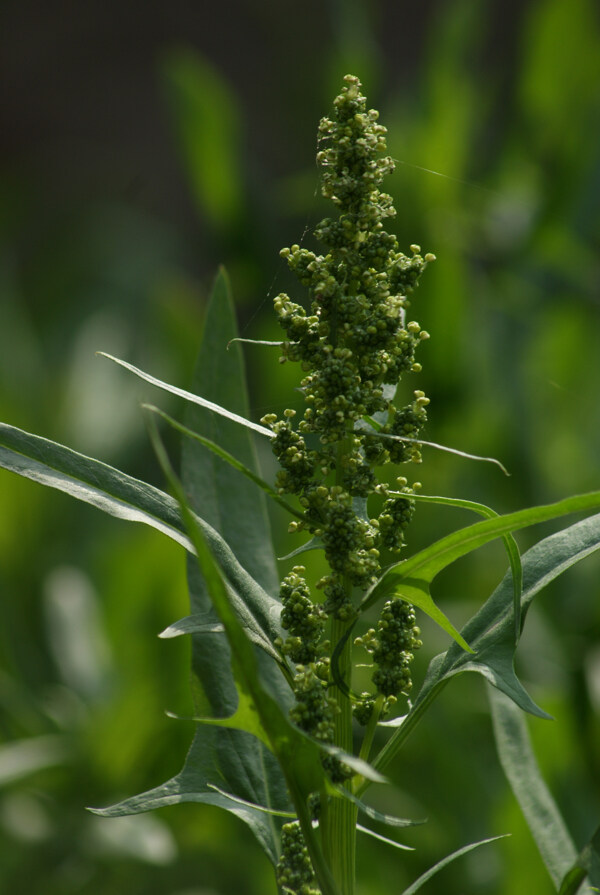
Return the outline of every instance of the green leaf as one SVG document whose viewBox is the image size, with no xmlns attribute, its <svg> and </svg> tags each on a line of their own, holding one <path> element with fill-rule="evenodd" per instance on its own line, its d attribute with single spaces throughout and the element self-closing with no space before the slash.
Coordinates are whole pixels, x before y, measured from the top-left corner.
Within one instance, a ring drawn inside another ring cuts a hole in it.
<svg viewBox="0 0 600 895">
<path fill-rule="evenodd" d="M 106 464 L 78 453 L 64 446 L 0 422 L 0 466 L 39 483 L 58 490 L 120 519 L 144 523 L 168 536 L 193 553 L 193 547 L 184 527 L 176 501 L 161 490 L 138 480 Z M 207 523 L 196 516 L 197 522 L 224 571 L 239 604 L 241 614 L 250 612 L 266 639 L 272 643 L 281 633 L 279 622 L 280 605 L 243 568 L 221 536 Z"/>
<path fill-rule="evenodd" d="M 199 728 L 181 773 L 175 779 L 182 801 L 208 800 L 211 804 L 216 797 L 214 786 L 225 787 L 246 805 L 242 808 L 229 798 L 221 798 L 219 806 L 243 817 L 273 862 L 278 859 L 280 822 L 272 817 L 266 820 L 261 808 L 286 810 L 290 807 L 285 780 L 276 759 L 266 746 L 267 738 L 249 701 L 233 675 L 231 651 L 227 637 L 214 633 L 225 630 L 195 561 L 190 557 L 187 565 L 192 615 L 168 628 L 164 635 L 173 636 L 184 632 L 192 635 L 192 676 L 195 716 L 203 715 L 207 724 Z M 231 420 L 195 404 L 187 404 L 185 431 L 194 430 L 194 438 L 182 439 L 182 475 L 187 501 L 217 530 L 253 577 L 272 593 L 279 588 L 264 497 L 256 487 L 256 480 L 261 481 L 252 433 Z M 235 314 L 227 275 L 222 269 L 216 279 L 205 317 L 204 331 L 192 385 L 214 403 L 225 404 L 243 418 L 249 412 L 243 360 L 239 346 L 227 352 L 227 345 L 236 334 Z M 272 645 L 273 631 L 268 642 L 237 612 L 238 618 L 248 638 L 263 650 L 256 655 L 261 677 L 284 706 L 291 694 L 271 657 L 282 662 Z M 272 600 L 269 611 L 279 630 L 280 603 Z M 155 797 L 169 792 L 173 780 L 154 791 Z M 254 781 L 261 781 L 258 793 L 254 791 Z"/>
<path fill-rule="evenodd" d="M 255 715 L 253 726 L 260 725 L 283 772 L 323 895 L 338 895 L 336 886 L 322 855 L 319 843 L 314 834 L 307 803 L 311 793 L 322 790 L 325 784 L 325 776 L 320 760 L 320 751 L 316 744 L 294 727 L 282 708 L 261 682 L 258 661 L 251 642 L 247 637 L 231 602 L 225 581 L 192 511 L 188 507 L 182 487 L 176 479 L 156 430 L 151 433 L 157 454 L 179 503 L 182 515 L 195 548 L 199 566 L 215 609 L 225 628 L 231 650 L 235 681 L 239 693 L 244 699 L 243 712 Z"/>
<path fill-rule="evenodd" d="M 271 768 L 277 768 L 277 763 L 273 755 L 261 745 L 255 737 L 233 730 L 202 727 L 198 729 L 182 771 L 169 781 L 151 790 L 104 809 L 88 809 L 101 816 L 112 817 L 141 813 L 172 805 L 188 802 L 202 803 L 222 808 L 235 815 L 248 825 L 274 865 L 278 859 L 278 848 L 274 848 L 278 837 L 278 824 L 274 818 L 246 804 L 234 804 L 230 799 L 211 789 L 209 785 L 222 786 L 225 778 L 235 766 L 237 794 L 248 802 L 284 811 L 290 808 L 285 789 L 274 791 L 269 775 Z M 262 747 L 260 754 L 264 762 L 264 775 L 256 776 L 256 746 Z"/>
<path fill-rule="evenodd" d="M 273 347 L 281 347 L 286 343 L 282 341 L 256 340 L 247 338 L 235 337 L 229 341 L 227 348 L 233 343 L 241 343 L 250 344 Z"/>
<path fill-rule="evenodd" d="M 308 552 L 317 549 L 324 549 L 324 544 L 321 538 L 315 536 L 304 544 L 287 554 L 277 558 L 282 561 L 290 559 L 305 552 Z"/>
<path fill-rule="evenodd" d="M 216 443 L 180 423 L 158 408 L 152 405 L 144 404 L 142 408 L 159 416 L 175 429 L 185 436 L 197 441 L 225 462 L 248 478 L 273 500 L 288 512 L 300 519 L 304 519 L 304 515 L 293 507 L 270 485 L 259 476 Z"/>
<path fill-rule="evenodd" d="M 600 882 L 600 827 L 598 827 L 590 840 L 580 852 L 573 866 L 567 873 L 561 883 L 559 895 L 575 895 L 579 890 L 587 876 L 591 891 L 599 892 Z"/>
<path fill-rule="evenodd" d="M 248 733 L 260 740 L 267 748 L 271 748 L 270 740 L 260 720 L 254 701 L 242 684 L 243 678 L 238 675 L 235 678 L 237 697 L 237 705 L 233 714 L 226 717 L 201 717 L 197 716 L 187 717 L 168 712 L 168 716 L 178 720 L 187 720 L 200 724 L 232 729 Z M 237 780 L 232 781 L 237 784 Z"/>
<path fill-rule="evenodd" d="M 273 438 L 274 436 L 271 430 L 263 426 L 253 422 L 207 399 L 173 385 L 166 383 L 130 364 L 107 353 L 99 351 L 98 356 L 108 359 L 156 387 L 182 398 L 187 401 L 207 409 L 216 414 L 224 417 L 262 435 Z"/>
<path fill-rule="evenodd" d="M 481 846 L 499 840 L 511 834 L 505 834 L 502 836 L 497 836 L 486 839 L 470 844 L 459 849 L 438 862 L 423 874 L 401 894 L 403 895 L 415 895 L 423 885 L 425 883 L 446 866 L 463 855 Z"/>
<path fill-rule="evenodd" d="M 414 847 L 408 846 L 391 839 L 357 823 L 356 827 L 357 831 L 368 835 L 376 839 L 401 850 L 409 851 L 415 851 Z"/>
<path fill-rule="evenodd" d="M 365 814 L 371 819 L 396 828 L 404 828 L 426 824 L 426 820 L 416 821 L 399 817 L 381 812 L 364 802 L 344 787 L 340 786 L 333 787 L 338 797 L 347 799 L 357 806 L 359 810 Z"/>
<path fill-rule="evenodd" d="M 500 461 L 494 458 L 475 455 L 464 451 L 421 439 L 384 433 L 381 430 L 382 421 L 375 418 L 366 417 L 365 419 L 376 431 L 371 431 L 360 422 L 355 425 L 354 431 L 362 435 L 370 436 L 380 439 L 384 439 L 402 442 L 413 443 L 433 448 L 440 451 L 449 453 L 472 460 L 491 463 L 497 465 L 505 475 L 509 475 L 508 471 Z"/>
<path fill-rule="evenodd" d="M 372 763 L 377 769 L 384 770 L 400 749 L 431 703 L 452 677 L 467 671 L 480 673 L 493 685 L 510 697 L 522 710 L 543 718 L 550 718 L 531 699 L 516 676 L 514 669 L 515 642 L 514 637 L 514 612 L 512 604 L 513 574 L 509 572 L 486 602 L 461 632 L 477 652 L 474 656 L 467 654 L 455 643 L 449 649 L 431 660 L 425 680 L 407 716 Z M 549 583 L 573 565 L 600 548 L 600 514 L 579 522 L 539 542 L 522 557 L 523 577 L 523 591 L 521 599 L 521 614 L 523 621 L 533 598 Z"/>
<path fill-rule="evenodd" d="M 448 535 L 413 556 L 390 567 L 373 587 L 366 594 L 360 607 L 363 612 L 376 601 L 398 594 L 411 603 L 415 599 L 420 600 L 420 607 L 448 632 L 463 648 L 471 649 L 433 602 L 429 594 L 429 585 L 440 571 L 461 557 L 487 543 L 512 531 L 578 511 L 600 507 L 600 491 L 571 497 L 550 505 L 534 507 L 479 522 Z"/>
<path fill-rule="evenodd" d="M 183 635 L 204 635 L 225 634 L 225 629 L 221 623 L 208 619 L 206 615 L 198 613 L 181 619 L 169 626 L 157 636 L 163 639 L 168 639 Z M 231 600 L 238 606 L 238 615 L 248 638 L 281 666 L 283 663 L 283 659 L 253 618 L 249 614 L 246 607 L 237 603 L 236 595 L 231 588 L 230 593 Z"/>
<path fill-rule="evenodd" d="M 496 746 L 502 767 L 536 843 L 546 867 L 557 889 L 576 860 L 575 848 L 559 810 L 542 776 L 531 745 L 525 717 L 508 697 L 496 689 L 487 687 L 491 709 Z"/>
<path fill-rule="evenodd" d="M 502 536 L 508 556 L 513 576 L 513 605 L 515 616 L 515 639 L 519 638 L 521 630 L 520 603 L 522 588 L 522 571 L 519 548 L 512 534 L 506 534 Z M 462 508 L 469 509 L 487 518 L 494 518 L 500 515 L 495 511 L 483 504 L 463 499 L 425 495 L 416 493 L 409 496 L 415 501 L 428 502 Z M 396 495 L 402 496 L 404 492 L 389 492 Z"/>
<path fill-rule="evenodd" d="M 209 788 L 217 792 L 218 792 L 226 798 L 239 804 L 243 804 L 259 811 L 278 816 L 292 819 L 296 819 L 296 813 L 289 811 L 283 811 L 269 808 L 246 801 L 237 797 L 232 794 L 225 791 L 213 784 L 209 784 Z"/>
</svg>

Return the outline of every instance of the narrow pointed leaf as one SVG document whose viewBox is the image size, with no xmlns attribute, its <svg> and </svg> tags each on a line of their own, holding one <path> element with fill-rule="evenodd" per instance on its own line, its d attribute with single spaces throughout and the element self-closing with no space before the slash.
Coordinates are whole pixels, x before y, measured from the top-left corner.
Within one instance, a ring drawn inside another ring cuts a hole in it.
<svg viewBox="0 0 600 895">
<path fill-rule="evenodd" d="M 359 810 L 371 819 L 392 827 L 401 828 L 406 828 L 425 824 L 427 820 L 422 820 L 416 821 L 391 815 L 381 812 L 364 802 L 345 788 L 337 785 L 334 789 L 339 797 L 347 799 L 357 806 Z"/>
<path fill-rule="evenodd" d="M 360 832 L 368 835 L 378 840 L 401 850 L 410 851 L 415 851 L 414 847 L 405 845 L 382 835 L 370 829 L 359 824 L 357 824 L 356 829 Z"/>
<path fill-rule="evenodd" d="M 501 765 L 521 809 L 548 871 L 557 889 L 576 860 L 576 850 L 561 814 L 541 774 L 531 743 L 525 717 L 508 697 L 496 689 L 488 688 L 488 694 L 492 715 L 495 741 Z"/>
<path fill-rule="evenodd" d="M 305 552 L 317 549 L 324 549 L 324 544 L 321 538 L 315 536 L 307 542 L 284 556 L 278 557 L 281 561 L 288 560 Z"/>
<path fill-rule="evenodd" d="M 402 578 L 395 587 L 394 594 L 421 610 L 435 622 L 459 644 L 465 652 L 473 653 L 473 650 L 444 614 L 434 602 L 430 594 L 428 581 L 416 579 L 406 579 Z"/>
<path fill-rule="evenodd" d="M 112 361 L 152 385 L 202 407 L 269 438 L 274 437 L 270 429 L 244 418 L 209 400 L 173 385 L 166 383 L 123 360 L 104 352 L 97 352 L 98 355 Z"/>
<path fill-rule="evenodd" d="M 499 840 L 511 834 L 503 834 L 505 835 L 493 837 L 476 842 L 463 847 L 449 855 L 437 863 L 418 878 L 412 885 L 405 889 L 402 895 L 413 895 L 420 890 L 423 885 L 442 869 L 463 855 L 481 846 Z"/>
<path fill-rule="evenodd" d="M 233 343 L 243 343 L 250 344 L 273 347 L 281 347 L 286 343 L 283 341 L 258 340 L 246 338 L 236 337 L 229 340 L 227 347 L 229 347 Z"/>
<path fill-rule="evenodd" d="M 520 609 L 520 601 L 522 589 L 522 571 L 519 548 L 512 534 L 508 533 L 502 536 L 509 560 L 513 576 L 513 605 L 515 616 L 515 639 L 519 637 L 521 628 Z M 483 504 L 469 500 L 437 496 L 433 496 L 418 493 L 409 495 L 411 499 L 423 502 L 428 502 L 460 508 L 469 509 L 487 518 L 494 518 L 500 516 L 497 512 Z M 402 497 L 403 492 L 389 492 L 395 494 Z"/>
<path fill-rule="evenodd" d="M 600 507 L 600 491 L 568 498 L 549 505 L 533 507 L 513 513 L 491 518 L 459 530 L 443 538 L 406 560 L 392 566 L 366 595 L 363 608 L 370 606 L 375 600 L 393 593 L 397 581 L 403 578 L 414 577 L 431 582 L 438 573 L 459 558 L 495 539 L 513 531 L 575 512 L 595 509 Z"/>
<path fill-rule="evenodd" d="M 232 467 L 252 481 L 256 485 L 266 494 L 288 512 L 300 519 L 304 518 L 303 514 L 290 505 L 276 490 L 259 476 L 216 443 L 180 423 L 158 408 L 152 405 L 144 404 L 143 408 L 161 417 L 172 427 L 187 437 L 195 440 Z"/>
<path fill-rule="evenodd" d="M 226 798 L 236 803 L 244 805 L 255 810 L 276 816 L 290 818 L 292 819 L 296 817 L 295 813 L 290 811 L 284 811 L 270 808 L 243 800 L 225 791 L 213 784 L 209 784 L 209 788 L 217 792 Z"/>
<path fill-rule="evenodd" d="M 119 805 L 116 810 L 144 810 L 169 799 L 174 788 L 180 801 L 207 801 L 240 816 L 249 826 L 273 863 L 277 863 L 281 823 L 275 815 L 290 808 L 285 779 L 272 752 L 265 745 L 264 728 L 253 728 L 257 718 L 249 703 L 246 718 L 241 703 L 246 700 L 234 678 L 230 645 L 196 562 L 189 556 L 187 565 L 192 615 L 169 627 L 164 636 L 188 633 L 192 638 L 192 685 L 195 714 L 211 720 L 217 715 L 229 714 L 229 721 L 199 726 L 181 773 L 146 795 Z M 187 403 L 185 425 L 200 437 L 182 439 L 182 479 L 189 505 L 200 512 L 226 542 L 241 563 L 262 586 L 273 593 L 278 585 L 264 496 L 239 466 L 260 478 L 252 431 L 197 404 Z M 248 406 L 243 359 L 238 346 L 227 352 L 227 344 L 236 334 L 235 315 L 227 275 L 222 269 L 216 279 L 206 314 L 204 331 L 192 387 L 214 404 L 225 406 L 242 418 L 248 417 Z M 270 598 L 269 614 L 274 624 L 268 644 L 237 614 L 249 641 L 262 648 L 256 654 L 262 680 L 284 705 L 289 693 L 275 660 L 281 661 L 270 643 L 279 628 L 280 604 Z M 226 465 L 211 447 L 218 445 L 235 463 Z M 219 789 L 237 793 L 239 804 L 218 793 Z M 254 805 L 273 809 L 275 816 L 267 817 Z"/>
<path fill-rule="evenodd" d="M 354 431 L 362 435 L 372 436 L 376 438 L 409 443 L 414 443 L 465 458 L 478 461 L 491 463 L 498 466 L 507 477 L 510 474 L 500 461 L 495 458 L 476 455 L 454 448 L 421 439 L 384 433 L 377 428 L 376 431 L 371 431 L 359 422 L 355 427 Z M 378 420 L 373 420 L 377 425 L 381 426 Z"/>
</svg>

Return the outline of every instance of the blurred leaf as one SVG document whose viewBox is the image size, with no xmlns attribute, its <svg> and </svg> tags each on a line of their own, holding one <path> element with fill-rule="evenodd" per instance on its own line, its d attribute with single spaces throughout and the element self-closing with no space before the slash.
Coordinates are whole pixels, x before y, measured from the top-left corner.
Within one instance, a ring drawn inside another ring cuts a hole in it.
<svg viewBox="0 0 600 895">
<path fill-rule="evenodd" d="M 42 769 L 64 763 L 69 755 L 69 749 L 67 739 L 61 735 L 50 734 L 19 740 L 15 740 L 0 746 L 0 785 L 7 785 Z"/>
<path fill-rule="evenodd" d="M 537 845 L 545 865 L 557 889 L 561 881 L 576 859 L 575 848 L 559 810 L 542 776 L 531 745 L 525 717 L 511 699 L 496 689 L 487 687 L 492 715 L 495 739 L 500 762 Z"/>
<path fill-rule="evenodd" d="M 200 208 L 209 218 L 213 226 L 221 228 L 230 226 L 240 217 L 243 189 L 240 161 L 240 126 L 237 100 L 217 70 L 198 53 L 190 49 L 177 49 L 170 52 L 162 59 L 161 72 L 174 125 L 194 196 Z"/>
<path fill-rule="evenodd" d="M 567 149 L 572 161 L 589 145 L 589 133 L 584 125 L 592 122 L 589 118 L 590 107 L 589 100 L 594 95 L 600 100 L 600 55 L 598 51 L 600 32 L 597 7 L 593 0 L 573 0 L 568 4 L 555 0 L 548 0 L 531 8 L 523 38 L 527 50 L 519 86 L 525 118 L 529 126 L 529 135 L 543 151 L 562 152 L 564 160 Z"/>
</svg>

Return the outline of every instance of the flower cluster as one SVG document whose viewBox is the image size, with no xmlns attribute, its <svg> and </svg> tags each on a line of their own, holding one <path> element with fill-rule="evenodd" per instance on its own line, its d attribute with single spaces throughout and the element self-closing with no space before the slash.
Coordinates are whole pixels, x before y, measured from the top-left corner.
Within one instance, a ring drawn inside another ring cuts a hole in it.
<svg viewBox="0 0 600 895">
<path fill-rule="evenodd" d="M 297 567 L 281 582 L 282 625 L 288 636 L 278 647 L 296 665 L 293 687 L 296 700 L 290 717 L 304 730 L 324 742 L 333 742 L 337 707 L 337 688 L 324 656 L 322 640 L 328 615 L 337 626 L 348 623 L 357 615 L 352 592 L 369 588 L 381 574 L 382 555 L 399 552 L 415 506 L 405 479 L 402 496 L 390 495 L 386 484 L 377 482 L 376 467 L 388 463 L 420 462 L 419 434 L 426 421 L 427 396 L 417 389 L 407 406 L 394 404 L 396 387 L 404 374 L 421 371 L 415 353 L 429 334 L 407 316 L 412 294 L 426 265 L 435 259 L 413 244 L 408 254 L 401 252 L 396 237 L 386 232 L 384 222 L 395 214 L 391 197 L 379 187 L 395 165 L 386 152 L 385 128 L 378 123 L 378 112 L 368 109 L 358 79 L 348 74 L 331 116 L 320 121 L 317 161 L 321 176 L 322 194 L 336 206 L 338 216 L 325 218 L 314 230 L 321 252 L 294 245 L 280 252 L 301 284 L 309 289 L 310 305 L 306 308 L 282 293 L 274 299 L 275 311 L 284 334 L 281 360 L 299 362 L 303 375 L 300 386 L 305 405 L 298 421 L 294 410 L 285 410 L 282 420 L 270 413 L 261 421 L 273 431 L 272 447 L 281 467 L 276 480 L 279 493 L 295 495 L 303 511 L 302 520 L 291 522 L 290 531 L 307 532 L 324 552 L 329 571 L 315 584 L 324 597 L 312 595 L 302 567 Z M 412 610 L 399 600 L 385 606 L 376 631 L 365 634 L 364 644 L 374 657 L 373 687 L 389 701 L 410 688 L 409 661 L 419 643 Z M 329 755 L 327 767 L 334 776 L 343 775 L 343 766 Z M 369 498 L 379 494 L 379 513 L 371 518 L 367 506 Z M 356 708 L 366 718 L 371 697 Z"/>
<path fill-rule="evenodd" d="M 416 619 L 413 607 L 398 597 L 386 601 L 377 624 L 377 629 L 369 629 L 363 637 L 356 638 L 355 643 L 364 647 L 373 657 L 375 668 L 372 679 L 378 693 L 388 698 L 392 697 L 396 698 L 400 693 L 407 695 L 412 687 L 410 667 L 413 657 L 413 652 L 423 644 L 419 638 L 420 630 L 416 625 Z"/>
<path fill-rule="evenodd" d="M 276 876 L 278 885 L 283 892 L 293 895 L 319 895 L 319 891 L 303 836 L 298 822 L 287 823 L 282 827 L 281 844 L 282 854 L 277 866 Z"/>
</svg>

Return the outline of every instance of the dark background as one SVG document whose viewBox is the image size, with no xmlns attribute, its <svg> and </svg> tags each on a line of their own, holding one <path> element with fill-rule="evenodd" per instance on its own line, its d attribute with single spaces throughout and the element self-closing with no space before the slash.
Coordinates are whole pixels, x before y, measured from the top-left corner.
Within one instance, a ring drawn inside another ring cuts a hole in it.
<svg viewBox="0 0 600 895">
<path fill-rule="evenodd" d="M 418 473 L 425 491 L 482 500 L 501 512 L 598 488 L 600 358 L 600 22 L 594 0 L 522 2 L 341 2 L 133 3 L 4 1 L 0 8 L 1 95 L 0 102 L 0 417 L 161 484 L 137 405 L 146 396 L 175 412 L 178 405 L 146 390 L 93 353 L 105 349 L 183 387 L 190 381 L 208 290 L 219 263 L 231 274 L 243 335 L 276 339 L 271 300 L 281 290 L 297 291 L 277 253 L 282 246 L 311 239 L 311 230 L 324 212 L 314 163 L 316 128 L 349 71 L 360 76 L 371 104 L 380 109 L 397 169 L 386 185 L 399 209 L 394 226 L 403 248 L 415 242 L 438 255 L 415 297 L 414 314 L 433 337 L 422 352 L 422 385 L 432 399 L 428 438 L 502 461 L 512 473 L 429 450 Z M 124 821 L 100 820 L 82 811 L 156 785 L 179 770 L 191 735 L 189 725 L 164 718 L 164 709 L 184 710 L 188 703 L 186 644 L 158 641 L 156 633 L 187 612 L 183 558 L 171 544 L 2 472 L 0 527 L 0 890 L 9 892 L 216 895 L 274 892 L 269 866 L 244 826 L 214 810 L 187 805 Z M 480 680 L 459 679 L 448 688 L 394 774 L 399 786 L 386 808 L 431 821 L 400 839 L 418 847 L 413 855 L 362 842 L 358 895 L 401 890 L 425 867 L 470 840 L 509 831 L 515 835 L 448 868 L 440 882 L 450 895 L 507 895 L 519 891 L 551 892 L 550 883 L 497 766 Z M 536 699 L 558 720 L 530 724 L 541 763 L 579 846 L 598 824 L 600 787 L 598 559 L 592 558 L 537 600 L 520 651 L 521 671 Z M 437 595 L 455 624 L 472 614 L 505 570 L 502 549 L 493 544 L 440 578 Z M 254 418 L 287 405 L 298 372 L 253 348 L 247 354 Z M 422 508 L 413 526 L 411 550 L 472 519 L 459 511 Z M 446 647 L 443 636 L 423 622 L 427 642 L 415 676 L 423 675 L 427 656 Z M 518 535 L 523 549 L 553 528 L 548 526 Z"/>
</svg>

